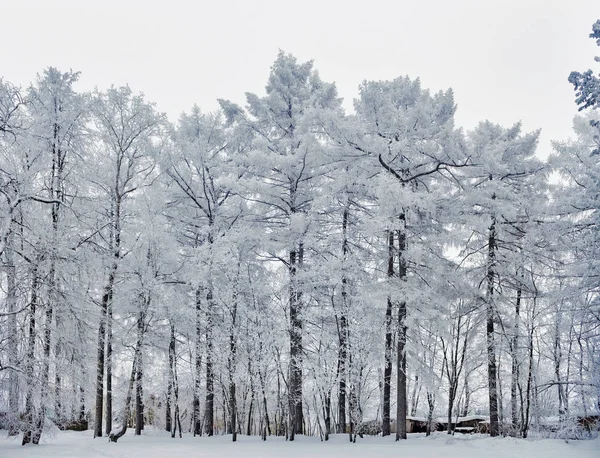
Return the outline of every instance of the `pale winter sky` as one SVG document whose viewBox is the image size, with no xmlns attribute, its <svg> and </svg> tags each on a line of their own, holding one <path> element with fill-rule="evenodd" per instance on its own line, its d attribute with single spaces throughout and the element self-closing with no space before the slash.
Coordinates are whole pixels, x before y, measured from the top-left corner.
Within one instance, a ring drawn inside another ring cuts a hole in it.
<svg viewBox="0 0 600 458">
<path fill-rule="evenodd" d="M 507 125 L 521 119 L 526 130 L 544 129 L 539 153 L 546 156 L 550 139 L 562 139 L 571 135 L 572 116 L 576 113 L 573 90 L 566 80 L 570 71 L 600 66 L 592 60 L 600 51 L 588 36 L 594 21 L 600 17 L 600 0 L 370 0 L 366 1 L 308 0 L 285 2 L 278 0 L 149 1 L 125 0 L 114 1 L 0 0 L 2 47 L 0 53 L 0 75 L 15 84 L 28 85 L 45 66 L 82 71 L 80 90 L 126 84 L 142 92 L 174 121 L 195 102 L 206 112 L 217 108 L 216 98 L 225 98 L 243 104 L 245 92 L 263 93 L 269 71 L 279 48 L 296 56 L 301 61 L 313 59 L 324 81 L 334 81 L 349 110 L 361 80 L 391 79 L 403 75 L 421 78 L 422 85 L 435 91 L 452 87 L 458 107 L 457 124 L 469 129 L 484 119 Z"/>
</svg>

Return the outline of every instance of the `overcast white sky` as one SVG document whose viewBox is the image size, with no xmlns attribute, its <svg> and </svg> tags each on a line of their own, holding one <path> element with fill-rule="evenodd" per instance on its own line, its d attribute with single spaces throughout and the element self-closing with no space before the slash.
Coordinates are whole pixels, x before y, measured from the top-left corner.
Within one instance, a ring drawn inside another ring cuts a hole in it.
<svg viewBox="0 0 600 458">
<path fill-rule="evenodd" d="M 600 17 L 600 0 L 426 0 L 416 1 L 370 0 L 364 1 L 302 0 L 291 2 L 273 0 L 155 1 L 104 1 L 0 0 L 0 27 L 3 45 L 0 49 L 0 75 L 15 84 L 28 85 L 45 66 L 82 71 L 80 90 L 126 84 L 142 92 L 174 121 L 195 102 L 205 111 L 215 110 L 217 97 L 243 103 L 245 92 L 263 93 L 269 70 L 280 48 L 297 56 L 302 61 L 313 59 L 324 81 L 335 81 L 348 109 L 362 80 L 390 79 L 403 75 L 421 78 L 423 86 L 435 91 L 453 87 L 458 108 L 457 123 L 468 129 L 485 119 L 507 125 L 521 119 L 525 129 L 543 128 L 540 154 L 545 155 L 550 139 L 562 139 L 571 135 L 572 116 L 576 113 L 573 90 L 566 80 L 571 70 L 599 69 L 593 58 L 600 50 L 588 36 L 594 21 Z"/>
</svg>

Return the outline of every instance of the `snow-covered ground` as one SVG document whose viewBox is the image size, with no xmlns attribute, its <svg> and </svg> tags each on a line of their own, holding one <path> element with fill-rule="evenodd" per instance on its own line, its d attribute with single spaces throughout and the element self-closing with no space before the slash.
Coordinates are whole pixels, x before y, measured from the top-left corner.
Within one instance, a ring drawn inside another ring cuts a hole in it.
<svg viewBox="0 0 600 458">
<path fill-rule="evenodd" d="M 235 457 L 252 458 L 308 457 L 347 458 L 381 457 L 422 458 L 436 457 L 451 458 L 498 458 L 502 457 L 521 458 L 600 458 L 600 438 L 592 441 L 536 440 L 521 440 L 509 438 L 490 438 L 482 436 L 460 436 L 450 437 L 440 432 L 427 439 L 420 434 L 410 435 L 409 440 L 396 443 L 393 438 L 367 437 L 360 439 L 354 444 L 348 442 L 347 436 L 335 435 L 327 442 L 321 442 L 316 437 L 299 437 L 293 442 L 286 442 L 281 438 L 269 438 L 265 443 L 256 437 L 239 436 L 237 443 L 232 443 L 230 436 L 206 438 L 187 435 L 182 438 L 171 439 L 168 434 L 158 431 L 148 431 L 140 437 L 135 437 L 131 429 L 117 444 L 108 442 L 106 438 L 93 439 L 90 432 L 58 432 L 54 437 L 43 439 L 39 445 L 20 446 L 20 438 L 7 438 L 4 433 L 0 439 L 0 458 L 34 457 L 39 458 L 59 457 L 64 458 L 126 457 L 153 458 Z"/>
</svg>

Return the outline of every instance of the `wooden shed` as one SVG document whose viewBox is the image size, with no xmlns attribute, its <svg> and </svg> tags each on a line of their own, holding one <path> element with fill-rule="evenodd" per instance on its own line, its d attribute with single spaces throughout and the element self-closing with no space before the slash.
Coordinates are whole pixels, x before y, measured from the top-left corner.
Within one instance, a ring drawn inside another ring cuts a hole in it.
<svg viewBox="0 0 600 458">
<path fill-rule="evenodd" d="M 406 421 L 406 427 L 407 433 L 425 433 L 427 429 L 427 419 L 423 417 L 407 416 Z M 434 428 L 435 430 L 435 425 Z"/>
</svg>

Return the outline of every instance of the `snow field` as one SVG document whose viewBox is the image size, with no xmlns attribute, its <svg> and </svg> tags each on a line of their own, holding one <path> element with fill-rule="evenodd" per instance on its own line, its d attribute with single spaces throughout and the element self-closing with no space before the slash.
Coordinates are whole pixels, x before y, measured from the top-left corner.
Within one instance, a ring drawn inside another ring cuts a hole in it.
<svg viewBox="0 0 600 458">
<path fill-rule="evenodd" d="M 173 439 L 168 434 L 161 431 L 147 431 L 140 438 L 133 435 L 132 429 L 116 443 L 109 443 L 107 438 L 92 439 L 92 431 L 80 432 L 59 432 L 54 437 L 42 438 L 40 445 L 21 446 L 20 437 L 6 438 L 5 431 L 0 441 L 0 458 L 34 457 L 39 458 L 179 458 L 206 458 L 210 457 L 229 458 L 277 458 L 284 457 L 363 458 L 367 457 L 398 458 L 600 458 L 600 439 L 588 441 L 567 441 L 555 439 L 527 440 L 508 438 L 492 438 L 477 435 L 448 437 L 445 433 L 437 433 L 428 439 L 420 434 L 410 435 L 407 441 L 395 442 L 393 437 L 372 437 L 358 438 L 356 443 L 349 443 L 347 435 L 333 435 L 329 442 L 321 442 L 319 438 L 298 436 L 294 442 L 286 442 L 284 438 L 271 437 L 264 443 L 259 437 L 239 436 L 236 443 L 231 442 L 231 436 L 205 437 L 193 437 L 189 435 Z"/>
</svg>

